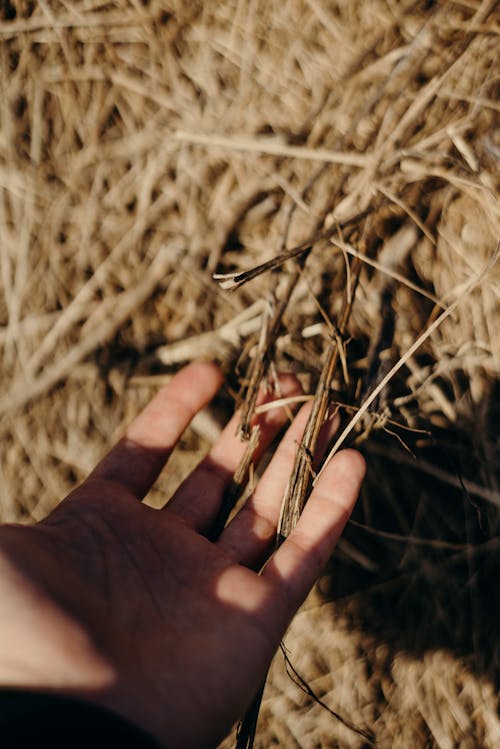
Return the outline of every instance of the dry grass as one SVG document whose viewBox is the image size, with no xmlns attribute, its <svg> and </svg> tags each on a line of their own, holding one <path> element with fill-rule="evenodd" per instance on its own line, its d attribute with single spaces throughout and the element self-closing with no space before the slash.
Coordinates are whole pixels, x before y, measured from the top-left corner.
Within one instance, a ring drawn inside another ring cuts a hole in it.
<svg viewBox="0 0 500 749">
<path fill-rule="evenodd" d="M 257 383 L 276 367 L 296 371 L 312 395 L 320 382 L 330 398 L 342 403 L 346 421 L 442 311 L 460 297 L 460 303 L 380 392 L 350 437 L 363 445 L 371 472 L 360 503 L 329 575 L 298 617 L 286 639 L 293 662 L 330 707 L 374 733 L 379 747 L 496 747 L 500 744 L 498 602 L 500 448 L 497 434 L 500 367 L 500 262 L 467 297 L 463 291 L 494 254 L 500 234 L 499 12 L 495 0 L 281 2 L 140 2 L 136 0 L 11 0 L 0 5 L 0 346 L 2 352 L 0 506 L 3 520 L 39 518 L 88 471 L 111 440 L 157 387 L 158 377 L 198 355 L 218 357 L 251 414 Z M 285 675 L 278 656 L 265 697 L 257 746 L 361 747 L 363 742 L 301 693 Z M 162 481 L 153 503 L 168 493 L 217 431 L 230 403 L 223 398 L 184 439 L 177 473 Z M 243 272 L 301 244 L 312 249 L 230 292 L 212 280 L 212 273 Z"/>
</svg>

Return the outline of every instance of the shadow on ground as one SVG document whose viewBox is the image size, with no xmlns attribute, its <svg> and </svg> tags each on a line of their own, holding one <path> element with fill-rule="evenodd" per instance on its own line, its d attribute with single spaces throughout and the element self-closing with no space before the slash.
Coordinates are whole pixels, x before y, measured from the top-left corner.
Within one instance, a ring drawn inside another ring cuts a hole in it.
<svg viewBox="0 0 500 749">
<path fill-rule="evenodd" d="M 471 419 L 452 428 L 436 430 L 426 446 L 419 449 L 416 461 L 387 435 L 372 438 L 364 450 L 369 469 L 362 496 L 328 575 L 322 583 L 322 594 L 336 602 L 335 609 L 352 620 L 353 625 L 389 644 L 393 652 L 404 651 L 413 656 L 422 656 L 429 651 L 443 648 L 466 661 L 469 668 L 478 675 L 485 675 L 498 687 L 500 683 L 500 505 L 500 495 L 494 491 L 499 472 L 498 455 L 495 448 L 495 393 L 488 407 L 483 407 L 481 419 Z M 476 434 L 481 422 L 481 435 Z M 489 499 L 477 494 L 490 494 Z"/>
</svg>

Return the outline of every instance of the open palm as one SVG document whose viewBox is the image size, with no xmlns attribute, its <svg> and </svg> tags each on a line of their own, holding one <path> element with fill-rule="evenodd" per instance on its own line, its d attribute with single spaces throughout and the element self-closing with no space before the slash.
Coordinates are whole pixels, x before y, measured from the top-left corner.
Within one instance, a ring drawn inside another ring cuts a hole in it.
<svg viewBox="0 0 500 749">
<path fill-rule="evenodd" d="M 214 746 L 243 712 L 254 694 L 288 624 L 329 557 L 353 507 L 365 471 L 360 454 L 349 450 L 338 453 L 318 483 L 294 532 L 271 557 L 281 499 L 308 412 L 304 408 L 292 423 L 249 501 L 214 542 L 207 540 L 225 491 L 245 448 L 235 436 L 236 420 L 232 419 L 210 452 L 161 511 L 141 503 L 194 414 L 212 398 L 222 382 L 219 370 L 211 364 L 193 364 L 181 371 L 147 406 L 122 438 L 80 487 L 70 494 L 49 517 L 34 527 L 5 526 L 0 529 L 0 603 L 4 632 L 0 646 L 0 682 L 4 684 L 74 694 L 111 709 L 145 728 L 167 747 Z M 258 450 L 261 454 L 286 420 L 283 408 L 260 415 L 261 439 Z M 281 385 L 288 394 L 298 389 L 294 378 L 284 377 Z"/>
</svg>

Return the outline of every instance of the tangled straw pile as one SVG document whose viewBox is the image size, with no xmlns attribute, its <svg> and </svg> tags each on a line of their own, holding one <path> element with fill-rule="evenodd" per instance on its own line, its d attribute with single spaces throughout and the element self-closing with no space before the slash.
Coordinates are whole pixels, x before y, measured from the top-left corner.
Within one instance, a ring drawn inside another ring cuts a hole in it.
<svg viewBox="0 0 500 749">
<path fill-rule="evenodd" d="M 250 417 L 255 387 L 277 367 L 296 371 L 312 395 L 320 382 L 347 420 L 444 308 L 460 298 L 457 308 L 399 369 L 348 437 L 363 443 L 371 468 L 366 490 L 337 558 L 334 576 L 322 585 L 322 595 L 336 594 L 335 606 L 316 593 L 286 638 L 292 659 L 326 703 L 358 725 L 371 728 L 380 747 L 495 747 L 500 741 L 496 686 L 499 673 L 498 607 L 491 592 L 497 588 L 500 450 L 496 433 L 500 363 L 500 262 L 465 296 L 464 290 L 494 255 L 500 234 L 498 52 L 500 16 L 495 0 L 378 0 L 206 2 L 115 0 L 7 0 L 0 9 L 0 234 L 2 385 L 1 513 L 4 520 L 39 518 L 90 469 L 110 439 L 150 395 L 161 376 L 200 354 L 220 358 Z M 296 690 L 277 663 L 264 704 L 259 745 L 362 747 L 362 740 Z M 231 292 L 212 280 L 212 273 L 239 275 L 298 245 L 308 249 Z M 189 464 L 220 424 L 212 413 L 182 443 Z M 169 492 L 178 474 L 159 488 Z"/>
</svg>

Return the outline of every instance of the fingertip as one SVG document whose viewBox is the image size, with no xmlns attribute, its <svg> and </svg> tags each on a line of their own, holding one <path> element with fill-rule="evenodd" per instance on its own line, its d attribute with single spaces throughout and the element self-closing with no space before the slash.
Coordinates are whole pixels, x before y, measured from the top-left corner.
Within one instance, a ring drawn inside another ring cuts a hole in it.
<svg viewBox="0 0 500 749">
<path fill-rule="evenodd" d="M 278 374 L 278 380 L 280 387 L 284 393 L 300 392 L 304 391 L 300 382 L 300 381 L 296 375 L 292 373 L 280 372 Z"/>
<path fill-rule="evenodd" d="M 275 401 L 279 401 L 283 398 L 292 398 L 303 394 L 303 390 L 300 382 L 294 374 L 288 373 L 278 373 L 278 387 L 269 388 L 267 381 L 262 383 L 259 392 L 256 403 L 257 407 L 261 406 L 271 406 L 261 413 L 257 412 L 253 418 L 253 424 L 280 425 L 285 424 L 287 420 L 287 415 L 293 414 L 297 407 L 296 403 L 288 403 L 287 406 L 280 405 L 272 406 Z"/>
<path fill-rule="evenodd" d="M 282 397 L 289 397 L 303 392 L 301 384 L 298 378 L 293 373 L 278 373 L 277 379 L 277 383 L 271 382 L 264 380 L 261 384 L 257 400 L 258 404 L 267 403 Z"/>
<path fill-rule="evenodd" d="M 216 362 L 212 361 L 199 360 L 195 360 L 184 367 L 178 372 L 176 376 L 182 375 L 195 378 L 196 379 L 202 378 L 218 384 L 219 387 L 224 380 L 223 372 Z"/>
<path fill-rule="evenodd" d="M 338 430 L 340 425 L 341 419 L 339 411 L 337 410 L 330 415 L 325 422 L 332 434 L 332 437 Z"/>
<path fill-rule="evenodd" d="M 364 456 L 357 450 L 351 448 L 347 448 L 340 451 L 333 459 L 337 467 L 337 472 L 344 471 L 350 474 L 353 478 L 358 480 L 361 483 L 366 473 L 366 462 Z"/>
<path fill-rule="evenodd" d="M 366 461 L 362 454 L 356 450 L 351 448 L 347 448 L 340 451 L 333 457 L 325 468 L 324 473 L 320 478 L 320 482 L 326 482 L 339 479 L 339 477 L 349 477 L 354 481 L 361 483 L 366 473 Z"/>
<path fill-rule="evenodd" d="M 323 496 L 330 497 L 339 505 L 343 505 L 345 510 L 350 512 L 356 501 L 366 473 L 366 461 L 360 452 L 351 448 L 347 448 L 336 454 L 328 464 L 319 479 L 315 488 L 315 492 Z"/>
<path fill-rule="evenodd" d="M 160 398 L 164 396 L 174 400 L 181 400 L 190 406 L 194 411 L 198 411 L 201 407 L 215 395 L 223 383 L 224 377 L 220 368 L 213 362 L 200 360 L 196 360 L 179 370 L 171 381 L 158 394 Z"/>
<path fill-rule="evenodd" d="M 223 376 L 219 368 L 211 362 L 195 361 L 178 371 L 170 381 L 160 389 L 142 411 L 127 428 L 124 436 L 146 448 L 157 447 L 168 450 L 188 425 L 195 414 L 215 396 L 222 382 Z"/>
</svg>

